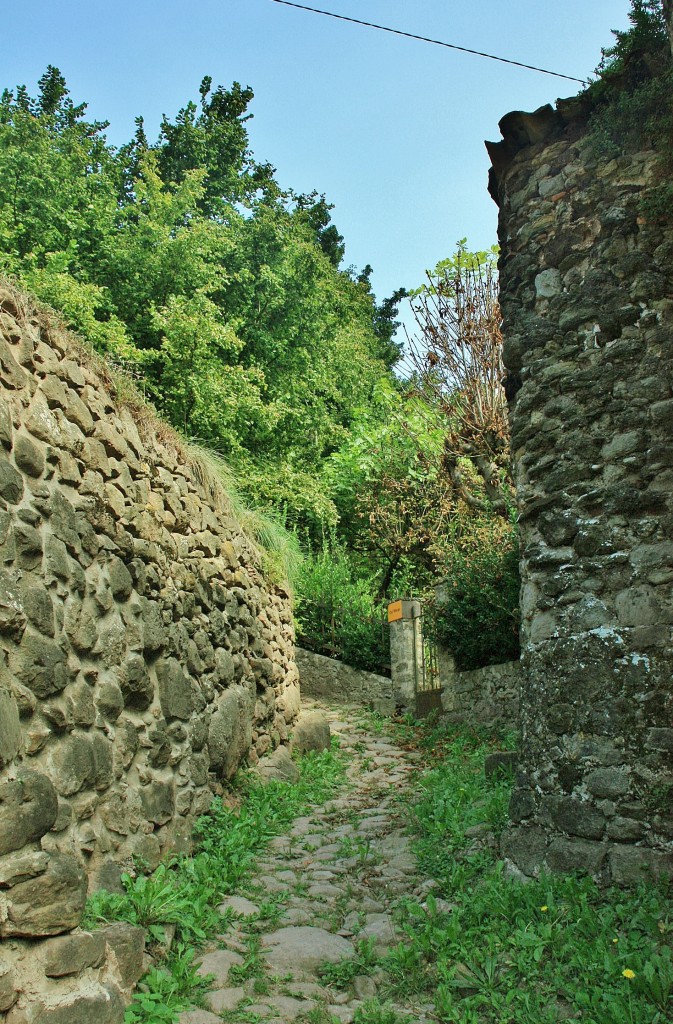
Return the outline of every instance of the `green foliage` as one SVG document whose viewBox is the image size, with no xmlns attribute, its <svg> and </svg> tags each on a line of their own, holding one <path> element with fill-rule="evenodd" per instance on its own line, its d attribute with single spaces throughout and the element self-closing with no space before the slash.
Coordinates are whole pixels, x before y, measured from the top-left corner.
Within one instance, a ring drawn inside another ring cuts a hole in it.
<svg viewBox="0 0 673 1024">
<path fill-rule="evenodd" d="M 630 28 L 624 31 L 614 30 L 615 42 L 611 47 L 602 49 L 602 58 L 597 71 L 600 76 L 607 78 L 621 74 L 628 66 L 634 55 L 643 53 L 654 54 L 668 49 L 669 42 L 666 23 L 661 0 L 631 0 L 631 7 L 629 13 Z"/>
<path fill-rule="evenodd" d="M 493 741 L 478 733 L 440 726 L 430 728 L 401 726 L 406 742 L 417 742 L 431 759 L 431 769 L 421 777 L 418 791 L 409 796 L 408 810 L 421 870 L 438 884 L 423 906 L 409 899 L 400 907 L 400 924 L 405 934 L 404 942 L 383 959 L 382 967 L 391 975 L 390 996 L 417 991 L 432 999 L 438 1021 L 478 1024 L 552 1024 L 563 1016 L 603 1024 L 662 1024 L 670 1018 L 673 971 L 669 890 L 651 883 L 632 890 L 600 889 L 588 878 L 569 876 L 542 877 L 523 885 L 507 880 L 494 851 L 471 852 L 467 830 L 476 824 L 489 823 L 497 836 L 504 823 L 509 783 L 484 779 L 483 763 Z"/>
<path fill-rule="evenodd" d="M 356 944 L 356 953 L 352 958 L 334 963 L 325 963 L 320 970 L 320 977 L 327 984 L 340 988 L 347 988 L 352 982 L 355 977 L 362 975 L 369 975 L 379 966 L 380 960 L 374 950 L 375 938 L 359 940 Z"/>
<path fill-rule="evenodd" d="M 590 85 L 588 93 L 595 106 L 589 120 L 589 139 L 594 152 L 605 160 L 641 149 L 652 149 L 658 152 L 658 181 L 642 193 L 640 204 L 641 214 L 649 220 L 667 222 L 673 215 L 673 189 L 670 180 L 673 169 L 673 71 L 671 65 L 670 43 L 661 0 L 632 0 L 631 28 L 624 32 L 615 31 L 616 42 L 613 47 L 603 51 L 603 58 L 597 70 L 599 78 Z"/>
<path fill-rule="evenodd" d="M 498 245 L 493 245 L 487 250 L 471 251 L 467 245 L 467 238 L 461 238 L 456 244 L 456 253 L 438 262 L 434 268 L 426 271 L 427 282 L 407 293 L 412 298 L 425 294 L 436 294 L 440 285 L 457 277 L 464 271 L 473 272 L 496 266 L 500 250 Z"/>
<path fill-rule="evenodd" d="M 411 1020 L 406 1016 L 401 1016 L 396 1012 L 392 1006 L 380 1003 L 379 999 L 374 999 L 365 1001 L 356 1011 L 354 1018 L 354 1024 L 405 1024 Z"/>
<path fill-rule="evenodd" d="M 189 102 L 174 119 L 164 118 L 157 142 L 149 144 L 140 118 L 134 140 L 116 150 L 105 141 L 105 123 L 87 121 L 85 104 L 74 106 L 58 69 L 50 68 L 41 81 L 38 98 L 32 99 L 23 88 L 3 93 L 0 103 L 0 267 L 60 311 L 68 324 L 136 376 L 158 409 L 181 432 L 223 453 L 257 488 L 251 504 L 270 503 L 290 526 L 309 530 L 315 541 L 336 522 L 334 507 L 318 481 L 323 460 L 345 440 L 354 419 L 394 360 L 389 348 L 395 300 L 382 312 L 368 286 L 351 272 L 340 269 L 344 241 L 330 222 L 330 206 L 315 194 L 299 198 L 279 188 L 270 165 L 256 162 L 249 150 L 246 123 L 253 91 L 235 82 L 229 90 L 203 79 L 199 105 Z"/>
<path fill-rule="evenodd" d="M 165 968 L 151 968 L 134 993 L 132 1001 L 125 1014 L 125 1024 L 174 1024 L 178 1014 L 187 1009 L 195 1000 L 199 1001 L 209 986 L 208 978 L 197 974 L 197 966 L 194 962 L 195 950 L 179 942 L 172 949 L 167 959 Z"/>
<path fill-rule="evenodd" d="M 666 161 L 670 163 L 670 150 L 673 143 L 673 70 L 640 83 L 633 88 L 620 90 L 605 103 L 599 105 L 590 118 L 589 127 L 592 146 L 602 157 L 611 158 L 641 148 L 651 148 L 659 151 Z"/>
<path fill-rule="evenodd" d="M 518 540 L 515 527 L 496 530 L 488 526 L 473 537 L 469 547 L 456 547 L 449 552 L 445 566 L 448 571 L 429 617 L 430 628 L 440 643 L 452 653 L 459 669 L 465 670 L 517 659 L 519 655 L 518 616 L 520 586 Z"/>
<path fill-rule="evenodd" d="M 380 673 L 389 670 L 389 633 L 385 619 L 385 605 L 375 600 L 373 582 L 357 571 L 352 558 L 340 547 L 335 544 L 306 557 L 297 575 L 297 600 L 295 613 L 298 643 L 318 653 L 338 658 L 355 667 Z"/>
</svg>

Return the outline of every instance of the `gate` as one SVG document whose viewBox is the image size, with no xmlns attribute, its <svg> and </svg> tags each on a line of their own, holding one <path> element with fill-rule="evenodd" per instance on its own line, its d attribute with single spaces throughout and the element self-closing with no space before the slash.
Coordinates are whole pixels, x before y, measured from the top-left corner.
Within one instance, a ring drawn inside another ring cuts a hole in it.
<svg viewBox="0 0 673 1024">
<path fill-rule="evenodd" d="M 388 608 L 388 619 L 390 626 L 391 671 L 396 706 L 406 712 L 410 712 L 417 718 L 425 717 L 432 711 L 442 709 L 441 697 L 442 693 L 439 668 L 438 648 L 433 636 L 425 636 L 422 606 L 420 602 L 414 599 L 393 601 Z"/>
<path fill-rule="evenodd" d="M 424 635 L 423 626 L 423 614 L 414 620 L 415 690 L 415 718 L 420 719 L 426 717 L 433 711 L 442 711 L 441 695 L 442 691 L 439 668 L 437 645 L 434 639 Z"/>
</svg>

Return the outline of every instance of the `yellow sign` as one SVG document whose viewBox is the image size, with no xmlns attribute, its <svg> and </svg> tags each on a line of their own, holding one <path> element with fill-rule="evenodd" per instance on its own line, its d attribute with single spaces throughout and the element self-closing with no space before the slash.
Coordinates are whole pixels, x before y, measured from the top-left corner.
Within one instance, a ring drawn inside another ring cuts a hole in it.
<svg viewBox="0 0 673 1024">
<path fill-rule="evenodd" d="M 402 601 L 400 600 L 388 605 L 388 622 L 397 621 L 403 619 L 403 614 Z"/>
</svg>

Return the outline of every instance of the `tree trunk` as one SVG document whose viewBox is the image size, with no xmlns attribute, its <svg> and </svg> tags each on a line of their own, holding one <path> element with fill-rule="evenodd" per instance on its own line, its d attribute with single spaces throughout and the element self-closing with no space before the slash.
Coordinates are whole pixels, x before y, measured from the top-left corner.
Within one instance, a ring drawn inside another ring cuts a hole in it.
<svg viewBox="0 0 673 1024">
<path fill-rule="evenodd" d="M 671 51 L 673 56 L 673 0 L 663 0 L 663 7 L 668 29 L 669 38 L 671 46 Z"/>
</svg>

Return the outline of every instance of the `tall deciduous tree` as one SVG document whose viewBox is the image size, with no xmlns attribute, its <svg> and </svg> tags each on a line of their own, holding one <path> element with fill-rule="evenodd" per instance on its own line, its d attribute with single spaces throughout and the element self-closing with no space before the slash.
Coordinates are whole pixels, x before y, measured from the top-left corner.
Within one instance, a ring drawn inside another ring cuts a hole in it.
<svg viewBox="0 0 673 1024">
<path fill-rule="evenodd" d="M 442 459 L 443 467 L 457 492 L 469 507 L 481 512 L 491 511 L 509 519 L 512 501 L 509 471 L 509 431 L 503 379 L 501 322 L 495 265 L 496 250 L 470 254 L 461 242 L 455 256 L 440 263 L 428 277 L 428 283 L 415 293 L 411 302 L 419 333 L 410 340 L 409 353 L 414 372 L 413 388 L 431 404 L 442 410 L 447 426 Z"/>
</svg>

